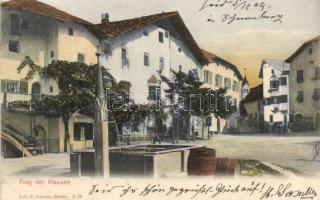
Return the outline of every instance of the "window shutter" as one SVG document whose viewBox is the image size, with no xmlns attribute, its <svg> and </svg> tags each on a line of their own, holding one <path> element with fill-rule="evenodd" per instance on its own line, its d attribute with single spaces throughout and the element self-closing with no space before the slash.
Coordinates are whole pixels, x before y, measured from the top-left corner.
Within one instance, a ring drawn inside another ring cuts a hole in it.
<svg viewBox="0 0 320 200">
<path fill-rule="evenodd" d="M 21 81 L 20 84 L 20 93 L 23 94 L 28 94 L 28 82 Z"/>
<path fill-rule="evenodd" d="M 1 80 L 1 92 L 4 93 L 6 92 L 6 85 L 7 81 L 5 80 Z"/>
</svg>

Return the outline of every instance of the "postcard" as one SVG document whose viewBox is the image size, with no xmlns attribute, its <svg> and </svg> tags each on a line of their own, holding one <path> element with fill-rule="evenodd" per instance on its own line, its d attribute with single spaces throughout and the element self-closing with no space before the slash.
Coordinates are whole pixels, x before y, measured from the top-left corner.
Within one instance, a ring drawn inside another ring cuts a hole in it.
<svg viewBox="0 0 320 200">
<path fill-rule="evenodd" d="M 229 200 L 318 200 L 320 192 L 320 2 L 315 0 L 80 0 L 1 0 L 1 49 L 0 70 L 1 90 L 0 95 L 1 113 L 0 200 L 34 200 L 171 199 L 202 200 L 206 199 Z"/>
</svg>

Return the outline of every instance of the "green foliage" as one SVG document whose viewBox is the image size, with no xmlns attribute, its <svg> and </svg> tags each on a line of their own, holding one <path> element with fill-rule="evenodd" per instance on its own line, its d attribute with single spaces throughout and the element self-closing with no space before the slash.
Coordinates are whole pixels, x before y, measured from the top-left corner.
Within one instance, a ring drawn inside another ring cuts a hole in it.
<svg viewBox="0 0 320 200">
<path fill-rule="evenodd" d="M 178 110 L 181 117 L 188 119 L 191 115 L 204 118 L 205 117 L 209 117 L 212 113 L 217 117 L 225 118 L 231 114 L 234 110 L 231 101 L 225 101 L 231 97 L 226 96 L 226 89 L 218 89 L 215 91 L 209 88 L 203 87 L 203 82 L 200 81 L 196 71 L 189 71 L 189 73 L 179 72 L 173 71 L 174 78 L 170 79 L 161 75 L 161 80 L 167 84 L 169 88 L 165 91 L 168 97 L 171 101 L 173 103 L 181 102 L 183 108 Z M 179 98 L 175 98 L 175 94 L 177 94 Z"/>
</svg>

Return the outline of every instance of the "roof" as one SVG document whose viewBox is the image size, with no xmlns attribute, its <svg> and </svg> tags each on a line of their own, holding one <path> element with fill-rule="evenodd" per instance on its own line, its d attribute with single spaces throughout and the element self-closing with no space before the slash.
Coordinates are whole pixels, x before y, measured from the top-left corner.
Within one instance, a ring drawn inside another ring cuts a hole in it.
<svg viewBox="0 0 320 200">
<path fill-rule="evenodd" d="M 259 76 L 261 78 L 263 78 L 263 66 L 266 62 L 267 63 L 276 69 L 281 72 L 286 72 L 290 71 L 290 64 L 285 61 L 281 60 L 273 59 L 263 59 L 260 69 Z"/>
<path fill-rule="evenodd" d="M 168 13 L 163 13 L 146 16 L 130 19 L 118 21 L 100 23 L 95 25 L 95 28 L 98 29 L 104 33 L 106 37 L 110 39 L 121 36 L 135 30 L 143 27 L 147 25 L 159 23 L 165 20 L 169 20 L 169 21 L 175 28 L 176 32 L 181 36 L 185 43 L 188 47 L 193 53 L 201 65 L 202 64 L 207 64 L 207 61 L 202 54 L 201 50 L 188 29 L 185 24 L 178 12 L 166 12 Z"/>
<path fill-rule="evenodd" d="M 204 56 L 207 60 L 209 62 L 216 62 L 220 64 L 222 64 L 230 69 L 234 71 L 237 76 L 239 80 L 243 80 L 243 78 L 240 72 L 237 67 L 233 64 L 218 56 L 206 50 L 202 49 L 202 52 Z"/>
<path fill-rule="evenodd" d="M 249 84 L 249 83 L 247 79 L 246 74 L 243 80 L 242 85 L 243 86 L 246 84 L 250 85 Z"/>
<path fill-rule="evenodd" d="M 64 21 L 78 23 L 84 25 L 92 25 L 91 23 L 87 21 L 67 13 L 54 7 L 44 3 L 34 0 L 12 0 L 1 3 L 1 7 L 5 8 L 18 9 L 24 10 L 30 12 L 55 18 L 59 20 Z"/>
<path fill-rule="evenodd" d="M 36 0 L 12 0 L 1 3 L 1 7 L 4 8 L 15 9 L 19 9 L 33 13 L 34 13 L 54 18 L 61 21 L 70 22 L 76 23 L 82 25 L 98 37 L 100 37 L 103 35 L 100 30 L 96 29 L 92 23 L 63 11 L 56 8 L 50 5 L 41 2 Z"/>
<path fill-rule="evenodd" d="M 304 51 L 305 48 L 312 43 L 320 40 L 320 35 L 318 35 L 318 36 L 306 42 L 299 48 L 288 58 L 285 61 L 289 63 L 293 61 L 302 51 Z"/>
<path fill-rule="evenodd" d="M 263 84 L 261 84 L 253 88 L 251 88 L 249 93 L 243 101 L 242 99 L 242 103 L 249 103 L 261 100 L 263 99 Z"/>
</svg>

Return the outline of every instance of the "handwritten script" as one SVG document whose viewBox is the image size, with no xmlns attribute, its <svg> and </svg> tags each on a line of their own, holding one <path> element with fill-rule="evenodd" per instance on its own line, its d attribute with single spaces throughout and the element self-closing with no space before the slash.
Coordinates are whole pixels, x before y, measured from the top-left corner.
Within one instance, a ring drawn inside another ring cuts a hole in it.
<svg viewBox="0 0 320 200">
<path fill-rule="evenodd" d="M 126 196 L 141 197 L 158 197 L 162 196 L 163 198 L 168 197 L 175 197 L 178 199 L 182 198 L 195 199 L 201 199 L 205 198 L 220 199 L 224 195 L 228 195 L 228 197 L 234 197 L 235 200 L 238 195 L 244 196 L 245 194 L 248 198 L 253 197 L 257 198 L 261 200 L 282 198 L 289 199 L 311 199 L 309 200 L 317 199 L 318 194 L 314 188 L 306 185 L 304 189 L 298 189 L 294 187 L 292 183 L 280 184 L 276 186 L 261 182 L 255 182 L 253 181 L 247 185 L 236 184 L 234 185 L 230 185 L 222 183 L 218 183 L 214 185 L 209 185 L 205 184 L 201 185 L 196 185 L 192 187 L 185 187 L 172 185 L 168 186 L 163 186 L 160 184 L 149 184 L 142 186 L 137 186 L 128 184 L 126 185 L 98 184 L 92 185 L 88 192 L 89 195 L 98 197 L 100 195 L 107 197 L 107 195 L 115 195 L 121 198 Z"/>
<path fill-rule="evenodd" d="M 203 12 L 209 10 L 211 13 L 207 20 L 207 22 L 211 23 L 220 22 L 228 24 L 232 24 L 236 22 L 247 21 L 256 21 L 260 20 L 269 21 L 273 23 L 283 23 L 283 19 L 284 15 L 282 14 L 272 14 L 272 5 L 267 4 L 267 0 L 205 0 L 201 5 L 199 12 Z M 223 14 L 219 17 L 214 15 L 219 9 L 223 9 Z"/>
</svg>

